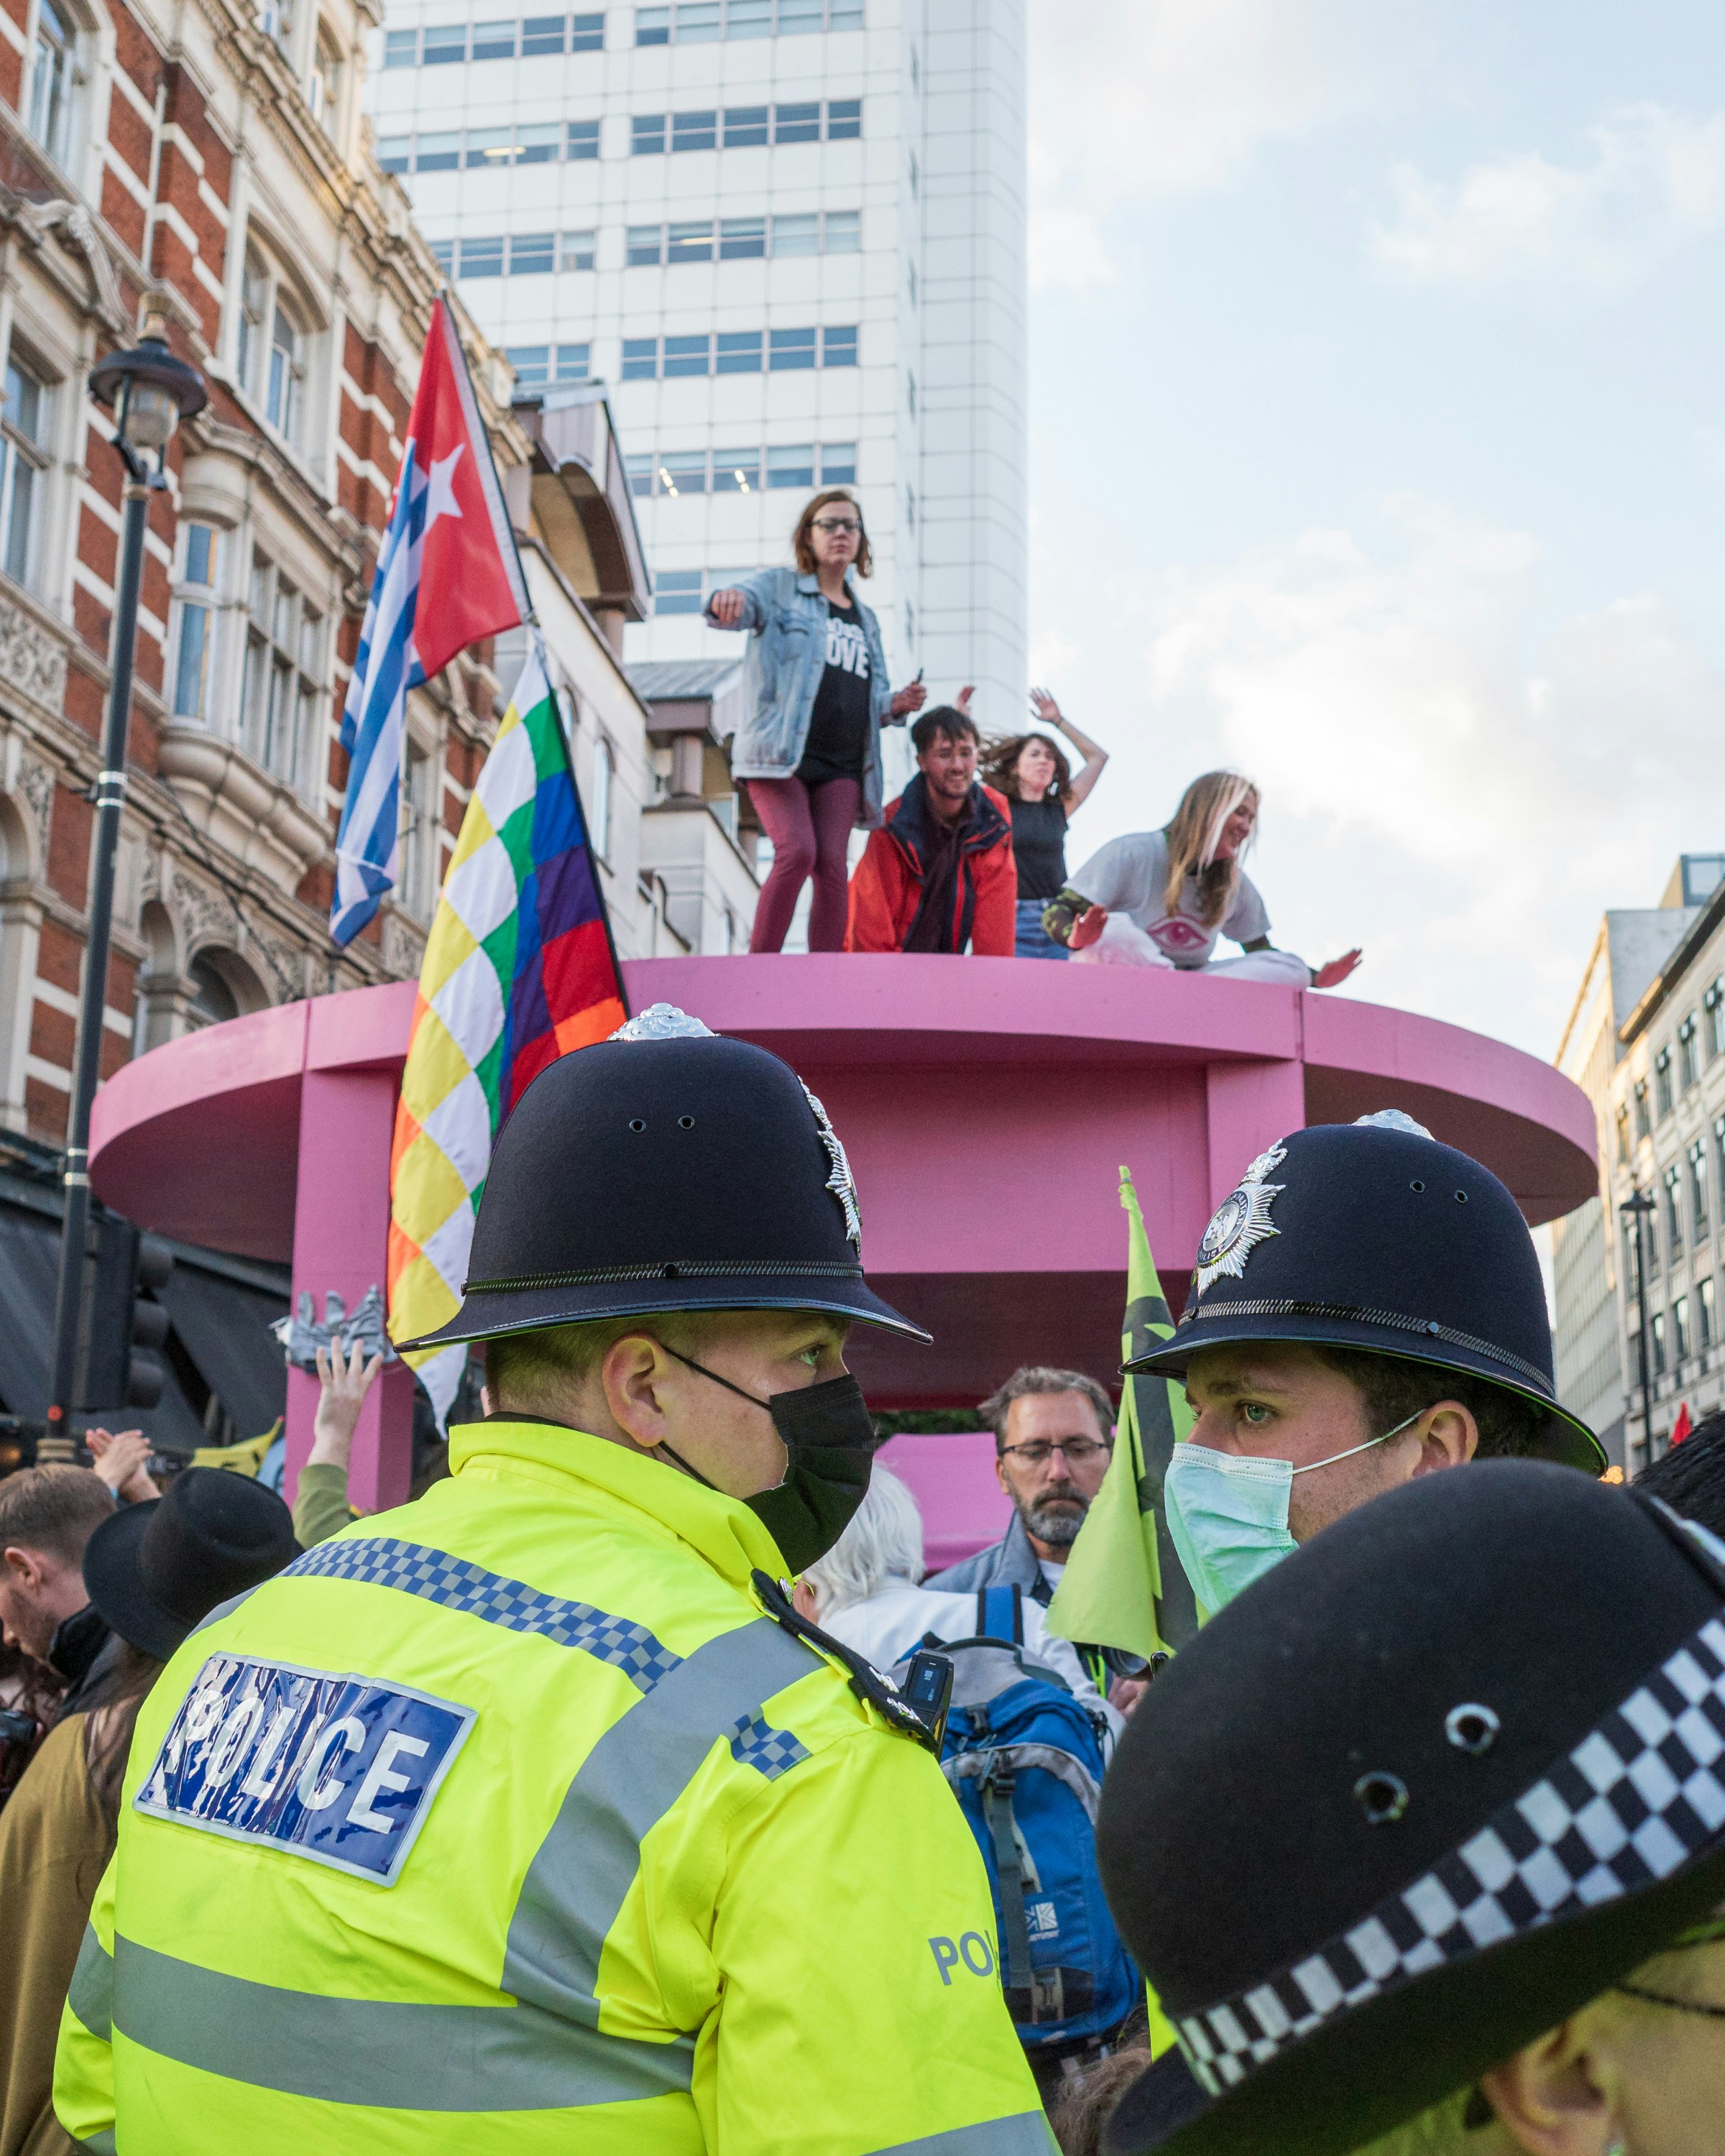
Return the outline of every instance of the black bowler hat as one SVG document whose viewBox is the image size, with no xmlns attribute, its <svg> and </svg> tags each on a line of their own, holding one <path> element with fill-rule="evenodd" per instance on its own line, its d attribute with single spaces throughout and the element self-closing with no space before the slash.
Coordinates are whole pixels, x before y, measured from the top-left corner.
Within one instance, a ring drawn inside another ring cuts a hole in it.
<svg viewBox="0 0 1725 2156">
<path fill-rule="evenodd" d="M 272 1490 L 238 1472 L 193 1466 L 181 1472 L 162 1498 L 126 1506 L 96 1529 L 85 1548 L 82 1572 L 90 1601 L 113 1630 L 131 1645 L 166 1661 L 211 1609 L 276 1573 L 299 1553 L 289 1508 Z"/>
<path fill-rule="evenodd" d="M 1508 1459 L 1414 1479 L 1328 1527 L 1221 1610 L 1157 1679 L 1122 1738 L 1102 1790 L 1097 1845 L 1109 1905 L 1180 2042 L 1128 2089 L 1106 2128 L 1111 2156 L 1344 2156 L 1464 2088 L 1705 1919 L 1725 1895 L 1725 1567 L 1658 1503 L 1542 1462 Z"/>
<path fill-rule="evenodd" d="M 1507 1188 L 1476 1160 L 1440 1142 L 1398 1111 L 1347 1125 L 1316 1125 L 1288 1136 L 1253 1163 L 1213 1218 L 1199 1245 L 1192 1291 L 1174 1336 L 1126 1368 L 1180 1375 L 1199 1348 L 1255 1341 L 1305 1342 L 1373 1352 L 1462 1372 L 1498 1385 L 1548 1411 L 1542 1455 L 1598 1475 L 1607 1463 L 1594 1432 L 1556 1402 L 1548 1312 L 1538 1259 L 1526 1222 Z"/>
<path fill-rule="evenodd" d="M 675 1310 L 781 1308 L 820 1311 L 880 1326 L 926 1342 L 929 1336 L 872 1292 L 864 1279 L 857 1195 L 843 1147 L 821 1104 L 787 1065 L 762 1048 L 720 1036 L 670 1006 L 659 1004 L 603 1042 L 556 1060 L 528 1086 L 497 1139 L 475 1223 L 461 1308 L 439 1329 L 401 1346 L 416 1349 L 581 1322 Z"/>
</svg>

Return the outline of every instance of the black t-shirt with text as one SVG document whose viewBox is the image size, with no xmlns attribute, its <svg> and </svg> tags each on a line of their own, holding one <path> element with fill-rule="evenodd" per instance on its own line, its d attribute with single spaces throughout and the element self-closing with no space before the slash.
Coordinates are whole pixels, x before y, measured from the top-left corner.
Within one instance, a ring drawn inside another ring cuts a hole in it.
<svg viewBox="0 0 1725 2156">
<path fill-rule="evenodd" d="M 861 778 L 868 742 L 870 701 L 870 664 L 859 609 L 855 604 L 838 605 L 829 599 L 825 666 L 814 704 L 807 742 L 795 776 L 810 786 L 834 779 Z"/>
</svg>

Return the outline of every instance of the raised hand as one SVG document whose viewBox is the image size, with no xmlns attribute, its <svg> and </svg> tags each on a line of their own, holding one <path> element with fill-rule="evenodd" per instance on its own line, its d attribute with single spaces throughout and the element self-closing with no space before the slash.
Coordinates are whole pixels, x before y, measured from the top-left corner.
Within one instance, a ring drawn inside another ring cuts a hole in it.
<svg viewBox="0 0 1725 2156">
<path fill-rule="evenodd" d="M 148 1440 L 137 1430 L 112 1435 L 102 1428 L 86 1431 L 85 1441 L 93 1457 L 95 1472 L 110 1487 L 119 1502 L 127 1504 L 159 1497 L 161 1492 L 146 1468 L 152 1449 Z"/>
<path fill-rule="evenodd" d="M 1328 962 L 1314 971 L 1312 984 L 1314 988 L 1327 988 L 1337 985 L 1349 977 L 1362 962 L 1362 950 L 1357 947 L 1341 957 Z"/>
<path fill-rule="evenodd" d="M 362 1347 L 357 1342 L 345 1351 L 339 1338 L 327 1350 L 320 1347 L 316 1356 L 321 1389 L 313 1427 L 313 1443 L 307 1463 L 348 1466 L 353 1437 L 364 1402 L 383 1362 L 381 1353 L 366 1360 Z"/>
<path fill-rule="evenodd" d="M 889 706 L 889 717 L 893 720 L 899 720 L 921 709 L 927 699 L 927 689 L 920 678 L 906 687 L 895 693 Z"/>
<path fill-rule="evenodd" d="M 1045 724 L 1063 729 L 1065 722 L 1056 699 L 1050 690 L 1043 687 L 1032 687 L 1029 692 L 1031 703 L 1036 716 Z"/>
<path fill-rule="evenodd" d="M 1106 908 L 1091 905 L 1075 920 L 1068 937 L 1068 948 L 1076 951 L 1089 947 L 1100 938 L 1107 919 Z"/>
<path fill-rule="evenodd" d="M 746 603 L 744 593 L 736 588 L 727 588 L 714 593 L 708 603 L 706 613 L 711 625 L 725 629 L 735 628 L 741 623 Z"/>
<path fill-rule="evenodd" d="M 971 706 L 975 692 L 975 685 L 965 685 L 957 693 L 953 701 L 953 708 L 967 719 L 972 716 Z"/>
</svg>

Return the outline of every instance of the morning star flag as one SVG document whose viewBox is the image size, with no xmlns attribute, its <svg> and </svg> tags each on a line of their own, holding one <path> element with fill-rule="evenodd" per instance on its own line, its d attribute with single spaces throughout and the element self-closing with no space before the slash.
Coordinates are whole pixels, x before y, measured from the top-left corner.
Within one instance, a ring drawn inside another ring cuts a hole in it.
<svg viewBox="0 0 1725 2156">
<path fill-rule="evenodd" d="M 608 1037 L 629 1014 L 555 698 L 536 637 L 466 810 L 422 963 L 392 1152 L 392 1216 L 388 1260 L 389 1330 L 397 1340 L 418 1337 L 444 1323 L 459 1305 L 478 1202 L 497 1128 L 532 1078 L 557 1056 Z M 459 1383 L 466 1350 L 459 1345 L 411 1357 L 442 1420 Z"/>
<path fill-rule="evenodd" d="M 1179 1382 L 1145 1373 L 1124 1379 L 1112 1460 L 1075 1543 L 1047 1614 L 1049 1630 L 1069 1640 L 1119 1647 L 1143 1658 L 1183 1646 L 1194 1635 L 1199 1620 L 1192 1592 L 1168 1532 L 1163 1501 L 1163 1481 L 1176 1442 L 1189 1432 L 1194 1419 Z M 1168 1339 L 1173 1332 L 1130 1172 L 1121 1168 L 1120 1199 L 1129 1219 L 1127 1290 L 1122 1332 L 1122 1361 L 1149 1353 L 1152 1339 Z"/>
<path fill-rule="evenodd" d="M 343 712 L 340 738 L 352 761 L 336 846 L 336 880 L 331 918 L 331 939 L 345 947 L 365 927 L 396 880 L 400 824 L 399 794 L 406 696 L 470 643 L 525 621 L 531 609 L 517 552 L 458 335 L 448 306 L 435 301 L 392 513 L 382 545 Z"/>
</svg>

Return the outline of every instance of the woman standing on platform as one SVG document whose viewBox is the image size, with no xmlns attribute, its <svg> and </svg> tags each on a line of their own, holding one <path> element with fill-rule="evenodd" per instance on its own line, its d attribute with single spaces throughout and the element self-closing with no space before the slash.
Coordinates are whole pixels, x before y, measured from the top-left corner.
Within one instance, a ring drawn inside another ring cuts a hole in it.
<svg viewBox="0 0 1725 2156">
<path fill-rule="evenodd" d="M 895 694 L 891 690 L 877 617 L 856 595 L 851 577 L 867 578 L 873 566 L 860 508 L 847 490 L 818 492 L 801 513 L 792 539 L 796 567 L 768 568 L 710 598 L 706 617 L 714 628 L 750 630 L 745 693 L 747 713 L 732 743 L 732 773 L 743 783 L 774 851 L 772 867 L 757 902 L 750 947 L 755 953 L 781 951 L 804 881 L 814 879 L 807 942 L 811 952 L 839 952 L 846 929 L 849 834 L 855 824 L 873 829 L 882 821 L 883 788 L 880 730 L 919 710 L 927 695 L 920 679 Z"/>
<path fill-rule="evenodd" d="M 983 782 L 1004 794 L 1010 803 L 1017 876 L 1017 906 L 1014 956 L 1065 961 L 1070 952 L 1047 935 L 1041 916 L 1065 886 L 1065 840 L 1069 819 L 1088 797 L 1108 759 L 1108 753 L 1065 719 L 1050 690 L 1036 687 L 1029 694 L 1037 718 L 1063 733 L 1086 760 L 1075 777 L 1065 752 L 1047 734 L 1032 732 L 989 746 L 978 772 Z M 957 708 L 968 714 L 972 690 L 967 686 L 957 698 Z"/>
</svg>

